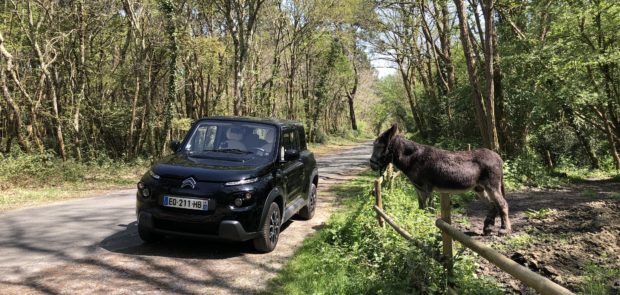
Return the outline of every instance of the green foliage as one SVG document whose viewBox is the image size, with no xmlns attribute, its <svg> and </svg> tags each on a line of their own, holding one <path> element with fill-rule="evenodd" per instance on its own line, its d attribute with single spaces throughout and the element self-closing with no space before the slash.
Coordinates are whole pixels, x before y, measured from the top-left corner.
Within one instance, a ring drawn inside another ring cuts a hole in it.
<svg viewBox="0 0 620 295">
<path fill-rule="evenodd" d="M 500 288 L 498 283 L 493 277 L 480 276 L 475 273 L 477 269 L 478 265 L 475 260 L 476 260 L 477 254 L 473 253 L 469 253 L 468 255 L 461 255 L 458 260 L 455 261 L 455 285 L 458 286 L 457 292 L 460 294 L 493 295 L 505 294 L 505 291 Z"/>
<path fill-rule="evenodd" d="M 528 209 L 525 213 L 528 218 L 535 219 L 544 219 L 550 215 L 555 213 L 555 209 L 543 208 L 538 210 Z"/>
<path fill-rule="evenodd" d="M 533 237 L 526 233 L 522 233 L 520 234 L 512 235 L 506 242 L 506 244 L 510 246 L 515 248 L 524 247 L 532 243 L 533 241 Z"/>
<path fill-rule="evenodd" d="M 67 161 L 63 162 L 52 152 L 48 151 L 41 154 L 23 154 L 7 156 L 0 155 L 0 189 L 53 187 L 84 182 L 103 183 L 126 186 L 134 183 L 139 175 L 150 164 L 144 160 L 138 159 L 130 163 L 119 162 L 111 159 L 104 154 L 87 162 Z"/>
<path fill-rule="evenodd" d="M 388 76 L 379 81 L 376 90 L 378 96 L 381 97 L 381 102 L 376 106 L 375 115 L 373 119 L 373 131 L 377 135 L 384 130 L 385 125 L 389 125 L 393 123 L 397 123 L 401 126 L 411 126 L 413 119 L 411 115 L 411 111 L 407 105 L 405 91 L 401 80 L 395 76 Z"/>
<path fill-rule="evenodd" d="M 524 186 L 541 187 L 555 187 L 565 182 L 566 181 L 555 175 L 551 171 L 541 165 L 542 160 L 538 154 L 530 152 L 528 152 L 512 160 L 504 160 L 504 183 L 506 187 L 506 190 L 513 190 L 518 189 Z"/>
<path fill-rule="evenodd" d="M 281 273 L 271 283 L 269 293 L 278 294 L 354 294 L 435 294 L 444 292 L 446 283 L 443 268 L 410 244 L 396 232 L 387 226 L 383 229 L 378 227 L 375 212 L 371 209 L 375 199 L 369 194 L 374 173 L 366 173 L 355 181 L 335 187 L 332 193 L 349 196 L 344 200 L 344 210 L 333 214 L 331 218 L 319 232 L 307 240 Z M 438 230 L 434 225 L 434 214 L 418 209 L 413 188 L 403 178 L 398 178 L 394 190 L 384 190 L 384 208 L 394 219 L 417 239 L 438 248 L 441 239 Z M 459 291 L 475 290 L 484 294 L 501 294 L 502 292 L 492 280 L 477 277 L 474 272 L 476 268 L 473 258 L 466 255 L 458 258 L 455 265 L 456 281 Z"/>
<path fill-rule="evenodd" d="M 620 268 L 605 267 L 603 266 L 597 265 L 594 263 L 588 263 L 585 265 L 584 282 L 581 289 L 581 294 L 595 295 L 602 294 L 614 294 L 612 291 L 612 286 L 608 285 L 609 282 L 613 282 L 620 278 Z M 615 290 L 617 291 L 617 285 Z"/>
</svg>

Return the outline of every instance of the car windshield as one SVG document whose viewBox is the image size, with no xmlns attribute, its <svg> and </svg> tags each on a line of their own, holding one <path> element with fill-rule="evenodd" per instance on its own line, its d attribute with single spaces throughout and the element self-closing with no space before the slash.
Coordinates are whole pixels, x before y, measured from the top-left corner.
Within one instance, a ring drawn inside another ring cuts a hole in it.
<svg viewBox="0 0 620 295">
<path fill-rule="evenodd" d="M 268 158 L 272 157 L 275 149 L 276 127 L 266 124 L 243 122 L 226 122 L 206 121 L 199 124 L 194 130 L 184 148 L 191 156 L 200 157 L 230 158 L 249 157 Z"/>
</svg>

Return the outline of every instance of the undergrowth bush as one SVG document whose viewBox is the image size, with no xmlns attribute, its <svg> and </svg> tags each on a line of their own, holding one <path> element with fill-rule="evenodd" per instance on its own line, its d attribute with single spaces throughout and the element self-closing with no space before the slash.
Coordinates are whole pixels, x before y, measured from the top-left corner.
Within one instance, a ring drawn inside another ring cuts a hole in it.
<svg viewBox="0 0 620 295">
<path fill-rule="evenodd" d="M 367 173 L 356 181 L 336 187 L 333 192 L 339 195 L 348 197 L 344 200 L 345 210 L 334 214 L 322 229 L 314 236 L 306 240 L 295 256 L 270 284 L 269 294 L 442 294 L 445 290 L 446 282 L 443 267 L 414 247 L 387 225 L 384 229 L 378 227 L 375 213 L 372 209 L 374 200 L 370 193 L 373 174 Z M 399 178 L 393 190 L 385 189 L 384 194 L 384 208 L 394 219 L 418 240 L 438 248 L 441 240 L 440 232 L 434 225 L 434 214 L 418 209 L 414 190 L 406 180 Z M 459 256 L 455 264 L 456 282 L 463 294 L 503 294 L 492 280 L 475 277 L 476 266 L 472 256 Z"/>
<path fill-rule="evenodd" d="M 113 161 L 109 157 L 103 156 L 84 162 L 78 162 L 74 160 L 61 161 L 51 150 L 40 154 L 24 154 L 0 155 L 0 189 L 19 188 L 38 188 L 61 185 L 67 183 L 74 183 L 87 181 L 92 182 L 102 182 L 121 185 L 135 182 L 137 176 L 144 172 L 149 163 L 145 160 L 140 159 L 127 163 L 119 161 Z"/>
<path fill-rule="evenodd" d="M 504 161 L 504 180 L 507 190 L 514 190 L 519 189 L 525 186 L 534 187 L 555 187 L 567 181 L 546 167 L 541 165 L 542 161 L 539 154 L 529 151 L 514 159 Z"/>
</svg>

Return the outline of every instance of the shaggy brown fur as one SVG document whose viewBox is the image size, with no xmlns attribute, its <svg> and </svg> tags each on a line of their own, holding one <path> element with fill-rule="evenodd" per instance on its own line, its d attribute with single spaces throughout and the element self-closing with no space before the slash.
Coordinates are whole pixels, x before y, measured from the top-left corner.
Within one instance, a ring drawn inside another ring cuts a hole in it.
<svg viewBox="0 0 620 295">
<path fill-rule="evenodd" d="M 370 162 L 372 170 L 383 170 L 390 163 L 403 172 L 416 188 L 420 209 L 432 204 L 432 192 L 437 191 L 441 193 L 460 193 L 472 190 L 488 205 L 488 211 L 484 224 L 483 233 L 486 235 L 490 233 L 498 213 L 501 219 L 500 234 L 511 234 L 511 225 L 508 213 L 508 205 L 504 197 L 503 174 L 502 168 L 503 162 L 499 154 L 487 149 L 478 149 L 470 151 L 448 151 L 406 140 L 398 132 L 398 126 L 394 125 L 382 134 L 374 141 L 373 152 Z"/>
</svg>

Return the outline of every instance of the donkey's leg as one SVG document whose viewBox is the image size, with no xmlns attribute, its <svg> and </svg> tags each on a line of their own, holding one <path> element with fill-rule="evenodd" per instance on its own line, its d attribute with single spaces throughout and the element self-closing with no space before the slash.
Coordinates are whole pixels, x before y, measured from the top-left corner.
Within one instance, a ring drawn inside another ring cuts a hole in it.
<svg viewBox="0 0 620 295">
<path fill-rule="evenodd" d="M 499 235 L 508 235 L 512 232 L 510 219 L 509 218 L 509 208 L 507 202 L 502 194 L 501 187 L 497 186 L 499 187 L 492 189 L 490 195 L 496 207 L 499 211 L 500 216 L 501 220 L 501 227 L 499 231 Z"/>
<path fill-rule="evenodd" d="M 426 194 L 428 194 L 427 201 L 427 207 L 433 209 L 434 209 L 433 198 L 434 200 L 433 196 L 433 192 L 431 191 Z"/>
<path fill-rule="evenodd" d="M 420 189 L 419 188 L 415 188 L 418 198 L 418 202 L 420 210 L 421 209 L 425 209 L 428 203 L 428 201 L 431 197 L 432 199 L 432 192 L 428 192 Z"/>
<path fill-rule="evenodd" d="M 494 227 L 497 214 L 497 208 L 494 204 L 490 203 L 487 204 L 488 208 L 488 209 L 486 217 L 484 221 L 483 230 L 483 235 L 488 235 L 492 232 L 492 228 Z"/>
<path fill-rule="evenodd" d="M 487 214 L 483 226 L 483 235 L 489 235 L 491 232 L 495 224 L 495 220 L 497 215 L 497 208 L 494 202 L 491 201 L 489 193 L 481 187 L 476 187 L 474 190 L 478 196 L 487 206 Z"/>
</svg>

